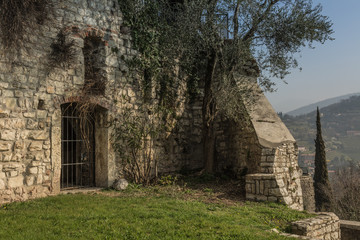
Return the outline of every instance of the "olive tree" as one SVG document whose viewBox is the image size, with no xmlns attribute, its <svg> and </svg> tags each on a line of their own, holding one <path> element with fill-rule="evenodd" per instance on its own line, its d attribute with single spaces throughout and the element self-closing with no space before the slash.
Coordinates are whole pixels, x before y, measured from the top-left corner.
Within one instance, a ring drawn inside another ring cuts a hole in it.
<svg viewBox="0 0 360 240">
<path fill-rule="evenodd" d="M 228 118 L 236 120 L 242 108 L 239 99 L 250 92 L 247 87 L 234 87 L 247 85 L 238 82 L 245 79 L 234 77 L 237 73 L 256 76 L 260 85 L 265 90 L 271 90 L 274 84 L 270 79 L 277 78 L 284 78 L 292 68 L 299 67 L 296 59 L 297 53 L 304 47 L 313 47 L 314 42 L 323 43 L 328 40 L 332 40 L 332 24 L 326 16 L 322 15 L 322 7 L 318 5 L 313 5 L 311 0 L 130 0 L 121 0 L 120 4 L 126 20 L 132 30 L 134 46 L 139 50 L 140 54 L 137 60 L 137 66 L 144 74 L 144 81 L 146 86 L 160 85 L 159 92 L 162 104 L 168 105 L 174 95 L 171 86 L 186 80 L 190 96 L 198 92 L 203 92 L 202 98 L 203 106 L 202 110 L 204 154 L 205 168 L 206 172 L 212 172 L 214 167 L 215 137 L 214 121 L 219 112 Z"/>
</svg>

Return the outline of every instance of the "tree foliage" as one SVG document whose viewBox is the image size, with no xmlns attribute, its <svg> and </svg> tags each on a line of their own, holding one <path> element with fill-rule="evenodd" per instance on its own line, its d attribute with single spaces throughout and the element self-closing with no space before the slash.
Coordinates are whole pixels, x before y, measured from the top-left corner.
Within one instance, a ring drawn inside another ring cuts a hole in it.
<svg viewBox="0 0 360 240">
<path fill-rule="evenodd" d="M 274 77 L 281 78 L 290 73 L 290 69 L 298 66 L 295 55 L 305 46 L 312 47 L 314 42 L 322 43 L 331 39 L 332 29 L 332 24 L 327 17 L 321 14 L 321 5 L 313 6 L 312 0 L 123 0 L 119 2 L 127 23 L 131 28 L 134 46 L 141 53 L 136 60 L 138 69 L 144 73 L 144 78 L 147 86 L 155 85 L 160 87 L 158 92 L 163 104 L 169 103 L 175 97 L 174 90 L 179 82 L 186 81 L 190 94 L 203 92 L 203 129 L 204 153 L 207 171 L 211 172 L 213 168 L 215 136 L 214 121 L 219 113 L 236 121 L 242 110 L 240 100 L 250 93 L 249 84 L 244 84 L 246 78 L 238 76 L 249 76 L 258 77 L 259 84 L 266 90 L 272 90 L 273 83 L 270 79 Z"/>
<path fill-rule="evenodd" d="M 132 108 L 125 108 L 118 119 L 114 122 L 114 128 L 115 130 L 112 135 L 113 147 L 119 154 L 121 161 L 120 163 L 123 177 L 130 179 L 135 183 L 147 185 L 157 177 L 158 160 L 153 149 L 158 136 L 164 133 L 165 128 L 159 118 L 161 115 L 158 110 L 143 103 L 135 114 Z"/>
<path fill-rule="evenodd" d="M 328 176 L 328 171 L 326 161 L 325 145 L 322 137 L 321 128 L 320 115 L 319 108 L 317 108 L 317 116 L 316 120 L 317 132 L 315 142 L 315 146 L 316 150 L 315 155 L 315 166 L 314 181 L 315 201 L 316 211 L 330 211 L 332 208 L 332 192 L 331 187 Z"/>
<path fill-rule="evenodd" d="M 337 170 L 331 181 L 333 189 L 336 189 L 333 194 L 334 194 L 334 199 L 333 203 L 334 207 L 334 212 L 338 215 L 340 219 L 346 220 L 359 221 L 360 219 L 360 166 L 351 162 L 350 166 L 346 166 Z"/>
</svg>

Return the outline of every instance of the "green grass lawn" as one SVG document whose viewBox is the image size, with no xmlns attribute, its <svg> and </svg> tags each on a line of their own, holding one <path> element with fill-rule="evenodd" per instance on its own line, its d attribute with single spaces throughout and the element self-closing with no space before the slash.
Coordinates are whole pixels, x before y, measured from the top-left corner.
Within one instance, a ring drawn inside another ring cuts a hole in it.
<svg viewBox="0 0 360 240">
<path fill-rule="evenodd" d="M 186 199 L 162 192 L 157 189 L 156 191 L 129 192 L 119 193 L 109 191 L 98 194 L 74 194 L 62 195 L 24 202 L 13 203 L 0 207 L 0 239 L 289 239 L 266 230 L 274 228 L 284 231 L 290 222 L 302 218 L 309 217 L 307 213 L 293 211 L 282 205 L 271 203 L 262 203 L 246 202 L 230 206 L 226 205 Z"/>
</svg>

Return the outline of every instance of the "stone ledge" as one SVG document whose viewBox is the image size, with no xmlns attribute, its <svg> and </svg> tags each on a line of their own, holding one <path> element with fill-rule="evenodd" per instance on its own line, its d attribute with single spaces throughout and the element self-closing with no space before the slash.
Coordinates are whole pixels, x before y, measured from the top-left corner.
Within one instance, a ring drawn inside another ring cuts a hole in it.
<svg viewBox="0 0 360 240">
<path fill-rule="evenodd" d="M 316 217 L 311 218 L 298 221 L 292 223 L 292 233 L 298 235 L 308 237 L 315 239 L 336 240 L 340 239 L 340 228 L 339 219 L 334 213 L 326 212 L 319 212 Z"/>
<path fill-rule="evenodd" d="M 341 235 L 341 239 L 344 240 L 360 240 L 360 222 L 354 221 L 340 220 Z"/>
<path fill-rule="evenodd" d="M 246 175 L 246 181 L 257 180 L 276 180 L 275 176 L 274 174 L 262 173 L 257 173 L 255 174 L 250 174 Z"/>
<path fill-rule="evenodd" d="M 359 230 L 360 232 L 360 222 L 355 221 L 341 220 L 340 219 L 340 223 L 341 227 L 345 227 L 351 229 Z"/>
</svg>

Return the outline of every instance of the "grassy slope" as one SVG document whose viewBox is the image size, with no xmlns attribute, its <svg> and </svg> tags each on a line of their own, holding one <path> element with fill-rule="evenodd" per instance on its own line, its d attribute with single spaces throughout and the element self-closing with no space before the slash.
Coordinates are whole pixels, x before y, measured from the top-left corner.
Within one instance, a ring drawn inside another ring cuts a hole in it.
<svg viewBox="0 0 360 240">
<path fill-rule="evenodd" d="M 136 194 L 119 194 L 115 196 L 77 194 L 73 195 L 63 195 L 19 203 L 13 203 L 0 208 L 0 239 L 289 239 L 267 231 L 273 227 L 284 231 L 289 222 L 310 216 L 302 212 L 293 211 L 282 205 L 271 203 L 252 203 L 248 202 L 232 206 L 188 200 L 167 194 L 159 194 L 158 190 L 136 196 Z"/>
</svg>

